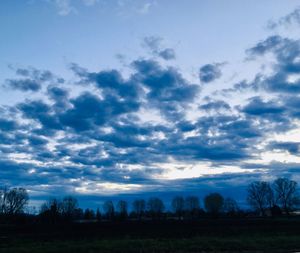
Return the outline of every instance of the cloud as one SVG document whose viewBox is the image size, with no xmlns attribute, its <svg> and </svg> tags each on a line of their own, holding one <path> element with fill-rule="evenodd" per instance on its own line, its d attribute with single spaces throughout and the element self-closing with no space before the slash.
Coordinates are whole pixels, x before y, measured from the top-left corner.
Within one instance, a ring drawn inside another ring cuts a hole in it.
<svg viewBox="0 0 300 253">
<path fill-rule="evenodd" d="M 65 89 L 55 86 L 48 86 L 47 88 L 47 92 L 50 98 L 54 100 L 55 101 L 60 101 L 66 99 L 68 96 L 68 91 Z"/>
<path fill-rule="evenodd" d="M 147 1 L 149 2 L 142 3 L 144 4 L 137 9 L 138 13 L 145 14 L 149 13 L 150 9 L 155 5 L 156 5 L 156 2 L 152 1 Z"/>
<path fill-rule="evenodd" d="M 283 45 L 284 41 L 284 40 L 281 36 L 277 35 L 273 35 L 262 41 L 258 42 L 255 46 L 251 48 L 246 51 L 249 55 L 253 56 L 262 55 L 268 52 L 275 50 L 279 48 Z"/>
<path fill-rule="evenodd" d="M 119 14 L 130 13 L 128 12 L 143 15 L 149 13 L 152 8 L 158 3 L 152 0 L 144 0 L 140 1 L 132 0 L 120 0 L 116 1 L 98 0 L 77 0 L 79 1 L 73 0 L 47 0 L 47 2 L 55 6 L 58 15 L 63 16 L 67 16 L 71 14 L 77 14 L 82 7 L 92 7 L 98 4 L 102 6 L 108 7 L 111 5 L 113 6 L 112 10 L 118 9 Z"/>
<path fill-rule="evenodd" d="M 41 89 L 41 84 L 35 81 L 36 80 L 27 79 L 17 80 L 10 79 L 6 80 L 6 86 L 11 88 L 12 89 L 24 91 L 26 92 L 27 91 L 37 92 L 38 91 Z"/>
<path fill-rule="evenodd" d="M 269 29 L 273 29 L 277 28 L 281 26 L 288 26 L 294 24 L 299 25 L 300 23 L 300 7 L 298 7 L 290 13 L 285 16 L 284 16 L 277 20 L 273 21 L 274 20 L 269 21 L 268 26 Z"/>
<path fill-rule="evenodd" d="M 172 60 L 176 58 L 176 57 L 174 49 L 170 48 L 165 48 L 167 49 L 164 49 L 158 53 L 159 56 L 165 60 Z"/>
<path fill-rule="evenodd" d="M 225 64 L 223 63 L 215 63 L 211 64 L 207 64 L 202 66 L 199 71 L 199 77 L 202 83 L 209 83 L 214 81 L 222 76 L 221 67 Z"/>
<path fill-rule="evenodd" d="M 17 185 L 21 182 L 35 192 L 39 187 L 45 195 L 53 194 L 59 189 L 64 193 L 75 192 L 82 196 L 86 194 L 95 195 L 111 193 L 119 194 L 123 191 L 130 193 L 138 192 L 146 196 L 152 192 L 164 191 L 170 184 L 165 175 L 176 178 L 178 171 L 190 178 L 190 166 L 202 177 L 193 179 L 180 179 L 172 181 L 170 191 L 180 190 L 195 193 L 201 183 L 206 190 L 219 184 L 223 189 L 233 184 L 238 190 L 251 179 L 280 174 L 278 170 L 289 175 L 298 170 L 296 163 L 286 162 L 287 172 L 279 168 L 284 165 L 277 161 L 264 162 L 264 151 L 284 155 L 298 155 L 300 143 L 288 141 L 280 142 L 272 139 L 274 134 L 279 135 L 288 131 L 297 129 L 300 102 L 299 85 L 299 41 L 277 36 L 271 36 L 257 43 L 246 51 L 252 61 L 272 58 L 269 73 L 261 69 L 254 74 L 254 78 L 237 81 L 230 86 L 233 97 L 201 93 L 201 84 L 213 82 L 222 76 L 222 63 L 207 64 L 201 67 L 199 80 L 194 83 L 190 81 L 182 70 L 157 59 L 138 58 L 132 61 L 124 72 L 118 69 L 100 69 L 92 71 L 75 63 L 71 64 L 70 68 L 75 77 L 72 82 L 60 78 L 48 70 L 40 70 L 33 68 L 15 68 L 16 78 L 10 80 L 21 81 L 28 80 L 36 82 L 39 86 L 37 90 L 22 87 L 17 89 L 35 91 L 34 96 L 22 99 L 14 105 L 0 107 L 0 168 L 0 183 Z M 149 47 L 159 53 L 166 49 L 162 47 L 159 39 L 152 38 L 147 41 Z M 240 172 L 226 174 L 230 170 Z"/>
<path fill-rule="evenodd" d="M 15 121 L 7 119 L 5 119 L 0 117 L 0 130 L 7 132 L 12 131 L 17 129 L 18 125 Z"/>
<path fill-rule="evenodd" d="M 145 37 L 143 41 L 143 45 L 150 50 L 150 51 L 153 55 L 161 58 L 165 60 L 173 60 L 177 57 L 176 56 L 174 49 L 170 48 L 164 48 L 162 45 L 162 41 L 164 40 L 160 37 L 154 36 L 147 36 L 149 37 Z"/>
<path fill-rule="evenodd" d="M 105 100 L 101 100 L 99 97 L 92 94 L 88 92 L 86 92 L 71 101 L 73 108 L 70 109 L 59 115 L 59 119 L 61 123 L 65 126 L 71 127 L 78 131 L 82 131 L 90 129 L 98 125 L 103 125 L 109 121 L 122 114 L 137 111 L 139 108 L 139 104 L 134 101 L 126 103 L 119 100 L 113 96 L 106 96 Z"/>
<path fill-rule="evenodd" d="M 132 67 L 138 72 L 135 75 L 135 79 L 146 88 L 150 91 L 146 95 L 148 102 L 148 106 L 155 107 L 160 110 L 162 114 L 169 118 L 176 119 L 182 117 L 182 112 L 195 98 L 200 90 L 199 85 L 191 84 L 183 78 L 181 74 L 175 69 L 171 67 L 167 68 L 164 68 L 159 65 L 159 63 L 153 60 L 149 60 L 141 59 L 142 60 L 137 60 L 132 63 Z"/>
<path fill-rule="evenodd" d="M 266 54 L 270 54 L 274 56 L 275 62 L 271 66 L 272 71 L 271 74 L 258 73 L 254 81 L 249 83 L 245 82 L 239 84 L 239 89 L 245 89 L 252 88 L 256 90 L 263 90 L 274 93 L 283 94 L 298 94 L 300 91 L 300 80 L 299 76 L 300 70 L 300 64 L 299 60 L 300 52 L 300 45 L 299 40 L 290 39 L 277 36 L 271 36 L 260 42 L 251 48 L 246 51 L 252 60 L 256 59 L 258 57 L 265 57 Z"/>
<path fill-rule="evenodd" d="M 256 97 L 251 98 L 249 103 L 241 110 L 246 113 L 246 114 L 264 116 L 271 115 L 276 115 L 276 117 L 279 115 L 284 113 L 285 112 L 285 108 L 274 101 L 272 101 L 264 102 L 261 98 L 256 96 Z"/>
<path fill-rule="evenodd" d="M 57 10 L 58 15 L 62 16 L 66 16 L 70 14 L 75 13 L 75 15 L 78 11 L 78 8 L 75 7 L 75 1 L 73 0 L 49 0 L 47 1 L 53 4 L 54 4 Z M 95 4 L 99 3 L 99 0 L 80 0 L 81 4 L 82 4 L 88 7 L 94 6 Z"/>
<path fill-rule="evenodd" d="M 92 6 L 99 2 L 99 0 L 83 0 L 83 3 L 87 6 Z"/>
<path fill-rule="evenodd" d="M 268 146 L 269 149 L 272 150 L 285 150 L 289 152 L 290 154 L 297 155 L 299 154 L 299 151 L 300 143 L 296 142 L 271 142 Z"/>
<path fill-rule="evenodd" d="M 16 77 L 17 76 L 22 78 L 14 79 L 6 79 L 5 82 L 4 87 L 7 87 L 15 90 L 19 90 L 25 92 L 29 91 L 33 92 L 37 92 L 42 89 L 43 84 L 49 83 L 51 82 L 60 83 L 58 84 L 64 83 L 64 79 L 57 77 L 51 72 L 47 70 L 40 70 L 33 68 L 19 68 L 15 69 L 11 66 L 9 67 L 14 70 L 15 70 Z"/>
<path fill-rule="evenodd" d="M 71 0 L 53 0 L 52 2 L 54 3 L 57 9 L 58 14 L 62 16 L 65 16 L 70 14 L 71 13 L 76 13 L 77 10 L 76 9 L 74 6 L 72 6 Z"/>
<path fill-rule="evenodd" d="M 215 100 L 217 101 L 209 101 L 206 103 L 199 106 L 199 109 L 207 111 L 215 111 L 226 110 L 230 110 L 230 108 L 231 108 L 229 104 L 224 101 L 220 100 Z"/>
<path fill-rule="evenodd" d="M 24 118 L 31 119 L 41 124 L 41 126 L 45 128 L 48 132 L 49 134 L 49 130 L 57 130 L 61 129 L 61 126 L 55 114 L 53 114 L 51 106 L 50 106 L 42 101 L 41 100 L 37 100 L 33 101 L 28 100 L 28 101 L 21 103 L 17 105 L 17 109 L 21 112 Z"/>
</svg>

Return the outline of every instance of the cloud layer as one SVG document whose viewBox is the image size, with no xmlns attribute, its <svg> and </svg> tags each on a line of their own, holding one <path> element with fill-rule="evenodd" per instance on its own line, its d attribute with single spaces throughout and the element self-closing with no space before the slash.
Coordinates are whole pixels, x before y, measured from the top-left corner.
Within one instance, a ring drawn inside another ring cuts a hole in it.
<svg viewBox="0 0 300 253">
<path fill-rule="evenodd" d="M 59 191 L 81 195 L 94 195 L 167 191 L 182 192 L 199 191 L 199 183 L 203 189 L 236 187 L 243 188 L 250 179 L 269 179 L 281 175 L 292 176 L 299 181 L 299 140 L 292 137 L 299 135 L 300 75 L 300 43 L 298 39 L 275 35 L 270 35 L 245 50 L 243 69 L 249 63 L 263 64 L 252 77 L 233 81 L 228 89 L 213 90 L 216 83 L 228 83 L 224 76 L 224 68 L 231 63 L 213 62 L 198 66 L 197 79 L 188 78 L 185 72 L 176 65 L 176 54 L 173 48 L 165 47 L 161 38 L 153 36 L 144 38 L 143 44 L 152 57 L 139 57 L 128 64 L 126 71 L 118 69 L 107 69 L 89 70 L 77 63 L 70 64 L 71 79 L 60 77 L 51 71 L 34 68 L 11 68 L 14 72 L 14 78 L 7 78 L 1 87 L 2 91 L 21 92 L 24 97 L 14 105 L 0 105 L 0 184 L 5 185 L 21 185 L 29 188 L 34 197 L 47 196 Z M 70 13 L 71 1 L 55 1 L 62 9 L 62 15 Z M 83 1 L 87 5 L 92 5 L 99 1 Z M 295 13 L 291 16 L 286 22 L 296 18 Z"/>
</svg>

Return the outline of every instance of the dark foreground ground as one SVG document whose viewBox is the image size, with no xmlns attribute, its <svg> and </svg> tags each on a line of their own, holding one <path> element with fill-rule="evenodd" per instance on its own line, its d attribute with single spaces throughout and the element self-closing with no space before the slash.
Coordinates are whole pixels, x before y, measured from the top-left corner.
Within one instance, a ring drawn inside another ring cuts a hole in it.
<svg viewBox="0 0 300 253">
<path fill-rule="evenodd" d="M 67 252 L 81 253 L 108 252 L 172 252 L 176 253 L 183 252 L 295 252 L 300 251 L 300 220 L 297 216 L 292 218 L 264 219 L 229 219 L 186 221 L 148 221 L 140 222 L 136 221 L 118 222 L 119 223 L 108 222 L 52 226 L 38 225 L 0 225 L 0 252 L 9 252 L 13 253 L 26 252 L 30 253 Z"/>
</svg>

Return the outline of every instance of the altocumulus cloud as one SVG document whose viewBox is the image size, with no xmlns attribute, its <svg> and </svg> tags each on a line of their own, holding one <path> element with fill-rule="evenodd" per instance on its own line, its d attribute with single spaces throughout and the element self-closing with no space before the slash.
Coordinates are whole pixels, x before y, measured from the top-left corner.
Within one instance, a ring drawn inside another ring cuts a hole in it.
<svg viewBox="0 0 300 253">
<path fill-rule="evenodd" d="M 266 72 L 261 67 L 253 78 L 232 83 L 231 91 L 233 95 L 243 95 L 234 100 L 227 96 L 216 95 L 216 93 L 205 94 L 206 84 L 222 78 L 222 63 L 205 64 L 199 67 L 199 79 L 194 83 L 186 77 L 181 69 L 164 60 L 176 59 L 174 50 L 162 46 L 161 39 L 154 37 L 147 37 L 144 41 L 153 58 L 137 58 L 128 65 L 128 71 L 126 75 L 119 69 L 102 69 L 91 71 L 77 63 L 70 64 L 70 70 L 73 75 L 72 82 L 59 77 L 50 71 L 31 68 L 14 69 L 16 78 L 7 79 L 2 87 L 3 91 L 14 89 L 28 94 L 28 90 L 35 95 L 22 100 L 11 106 L 0 105 L 0 183 L 8 185 L 22 185 L 28 188 L 38 197 L 54 194 L 57 189 L 67 194 L 72 192 L 81 195 L 89 195 L 162 192 L 167 190 L 177 192 L 208 191 L 212 187 L 241 189 L 251 179 L 256 179 L 265 175 L 272 177 L 282 174 L 290 176 L 299 171 L 299 142 L 293 141 L 293 135 L 299 134 L 300 74 L 300 51 L 299 40 L 276 35 L 261 40 L 245 51 L 246 62 L 264 59 L 272 71 Z M 283 155 L 285 160 L 277 160 L 272 153 Z M 290 134 L 291 141 L 284 138 Z"/>
<path fill-rule="evenodd" d="M 214 64 L 209 64 L 203 65 L 200 69 L 199 73 L 199 77 L 201 81 L 201 82 L 205 83 L 209 83 L 221 77 L 222 76 L 221 67 L 225 64 L 223 63 L 212 63 Z"/>
</svg>

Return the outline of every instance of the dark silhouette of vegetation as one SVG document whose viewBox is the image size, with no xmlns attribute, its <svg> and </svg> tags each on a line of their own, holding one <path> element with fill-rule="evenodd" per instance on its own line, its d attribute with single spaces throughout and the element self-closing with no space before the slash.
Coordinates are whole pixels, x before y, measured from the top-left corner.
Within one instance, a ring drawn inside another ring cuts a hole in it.
<svg viewBox="0 0 300 253">
<path fill-rule="evenodd" d="M 223 208 L 224 202 L 224 198 L 218 193 L 211 193 L 205 197 L 204 202 L 205 208 L 209 214 L 215 217 L 219 215 Z"/>
<path fill-rule="evenodd" d="M 158 198 L 150 198 L 147 203 L 147 207 L 150 214 L 152 218 L 161 218 L 162 216 L 162 214 L 165 208 L 165 206 L 162 200 Z"/>
<path fill-rule="evenodd" d="M 162 199 L 155 197 L 151 197 L 147 200 L 141 199 L 134 200 L 131 204 L 124 200 L 120 200 L 115 203 L 110 200 L 106 200 L 103 204 L 101 212 L 99 207 L 95 210 L 88 208 L 84 210 L 80 209 L 77 199 L 72 196 L 66 196 L 61 199 L 56 198 L 52 198 L 41 205 L 38 216 L 35 218 L 40 222 L 52 224 L 57 224 L 76 221 L 80 222 L 85 221 L 91 221 L 95 222 L 108 221 L 147 220 L 151 219 L 154 220 L 171 219 L 176 220 L 190 220 L 204 219 L 207 217 L 226 217 L 230 218 L 235 217 L 274 216 L 290 215 L 300 204 L 300 200 L 297 189 L 297 182 L 286 178 L 278 178 L 272 183 L 261 181 L 257 181 L 250 183 L 247 189 L 247 201 L 254 212 L 250 211 L 242 210 L 234 199 L 229 197 L 224 197 L 219 193 L 213 193 L 209 194 L 203 198 L 204 210 L 200 208 L 200 199 L 196 196 L 176 196 L 172 199 L 169 207 L 166 206 Z M 31 215 L 25 213 L 29 198 L 27 191 L 22 188 L 13 188 L 0 190 L 0 217 L 16 216 L 36 217 Z"/>
<path fill-rule="evenodd" d="M 128 216 L 128 205 L 126 201 L 122 200 L 120 200 L 119 202 L 118 200 L 117 206 L 118 218 L 121 220 L 126 220 Z"/>
<path fill-rule="evenodd" d="M 97 208 L 96 213 L 96 217 L 97 221 L 101 221 L 102 217 L 102 215 L 99 208 Z"/>
<path fill-rule="evenodd" d="M 170 203 L 165 204 L 162 199 L 153 196 L 148 199 L 137 199 L 130 203 L 124 200 L 115 201 L 109 200 L 104 201 L 102 206 L 95 209 L 88 208 L 84 210 L 79 207 L 78 200 L 72 196 L 67 196 L 60 198 L 52 198 L 41 205 L 38 215 L 26 213 L 29 196 L 24 188 L 3 189 L 0 193 L 0 252 L 102 252 L 125 252 L 130 248 L 131 252 L 204 252 L 212 250 L 219 251 L 233 251 L 244 249 L 260 252 L 264 250 L 269 252 L 279 249 L 293 252 L 300 248 L 299 240 L 300 228 L 300 217 L 294 212 L 299 204 L 299 196 L 297 190 L 297 182 L 284 178 L 278 178 L 272 183 L 260 181 L 250 183 L 247 189 L 247 201 L 253 210 L 242 210 L 234 199 L 229 197 L 224 197 L 219 193 L 210 193 L 202 199 L 204 211 L 201 207 L 201 200 L 196 196 L 175 196 Z M 66 244 L 70 249 L 65 251 Z"/>
<path fill-rule="evenodd" d="M 200 209 L 200 205 L 199 198 L 195 196 L 189 196 L 185 198 L 184 206 L 185 206 L 186 217 L 191 218 L 196 218 L 199 214 Z"/>
<path fill-rule="evenodd" d="M 283 212 L 288 215 L 300 204 L 300 199 L 297 190 L 297 184 L 295 181 L 285 178 L 278 178 L 272 184 L 268 182 L 261 181 L 257 181 L 250 184 L 248 188 L 248 194 L 247 198 L 248 202 L 259 214 L 263 216 L 267 215 L 267 211 L 271 212 L 271 215 L 279 216 Z"/>
<path fill-rule="evenodd" d="M 133 202 L 132 206 L 133 210 L 133 216 L 135 216 L 135 215 L 140 219 L 141 219 L 145 212 L 146 204 L 145 200 L 141 199 L 139 199 L 134 201 Z"/>
<path fill-rule="evenodd" d="M 279 178 L 274 181 L 274 191 L 275 203 L 279 205 L 283 211 L 287 214 L 291 214 L 290 213 L 296 206 L 300 204 L 300 199 L 298 195 L 296 190 L 297 188 L 297 184 L 295 181 L 287 179 L 288 178 Z"/>
<path fill-rule="evenodd" d="M 110 201 L 105 201 L 103 205 L 104 213 L 107 219 L 112 219 L 110 220 L 114 219 L 115 215 L 115 210 L 113 202 L 109 200 Z"/>
<path fill-rule="evenodd" d="M 247 200 L 250 205 L 262 215 L 264 216 L 266 213 L 267 209 L 272 207 L 274 202 L 274 197 L 272 189 L 270 183 L 262 181 L 255 181 L 248 186 L 248 193 Z"/>
<path fill-rule="evenodd" d="M 232 217 L 237 215 L 240 211 L 240 209 L 237 203 L 234 199 L 228 197 L 224 199 L 223 208 L 224 214 L 225 212 L 228 216 L 232 216 Z"/>
<path fill-rule="evenodd" d="M 184 198 L 180 196 L 175 197 L 172 201 L 172 208 L 176 216 L 180 219 L 183 217 L 184 212 L 185 208 L 184 210 L 185 205 Z"/>
<path fill-rule="evenodd" d="M 1 190 L 0 191 L 0 214 L 7 215 L 11 216 L 14 215 L 22 214 L 28 202 L 29 198 L 27 191 L 23 188 L 13 188 L 9 190 L 5 188 Z"/>
<path fill-rule="evenodd" d="M 94 210 L 88 208 L 86 209 L 85 209 L 83 218 L 86 220 L 95 220 L 96 217 L 95 214 Z"/>
</svg>

